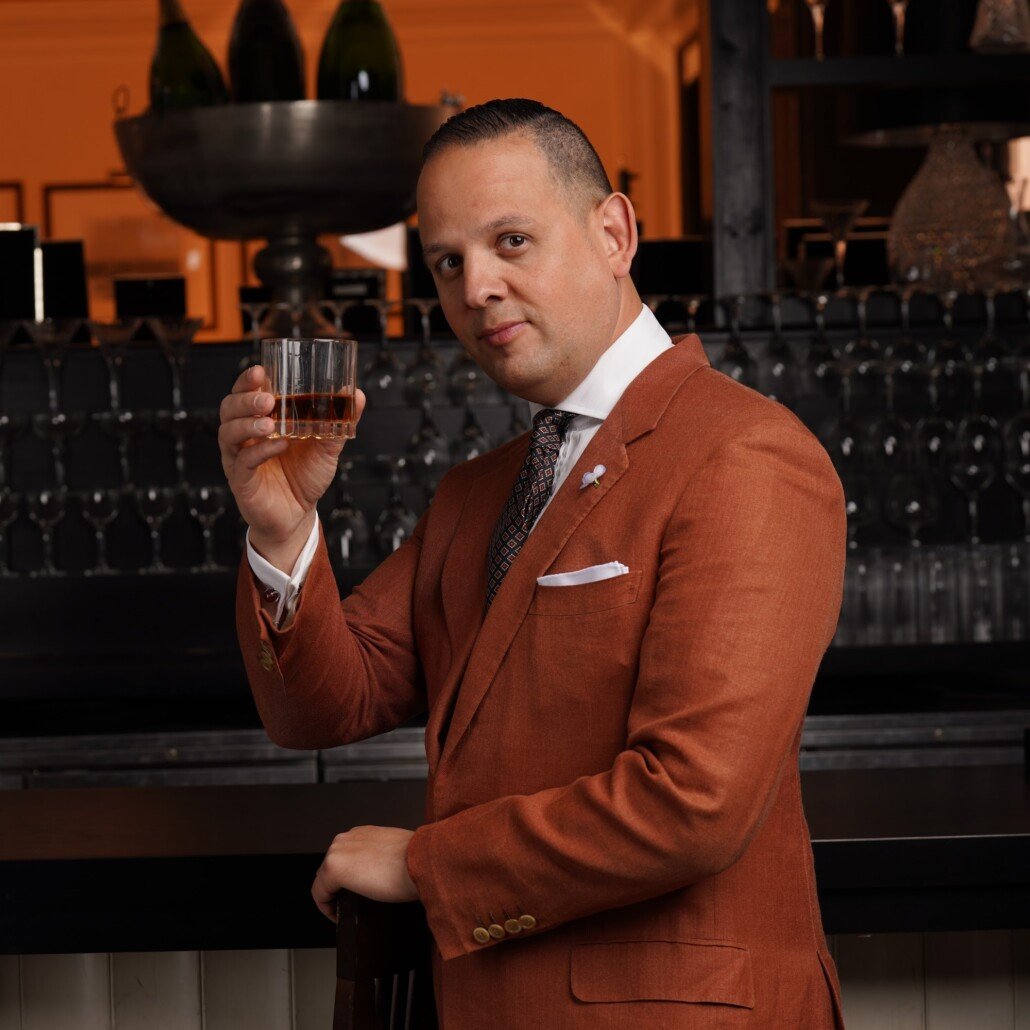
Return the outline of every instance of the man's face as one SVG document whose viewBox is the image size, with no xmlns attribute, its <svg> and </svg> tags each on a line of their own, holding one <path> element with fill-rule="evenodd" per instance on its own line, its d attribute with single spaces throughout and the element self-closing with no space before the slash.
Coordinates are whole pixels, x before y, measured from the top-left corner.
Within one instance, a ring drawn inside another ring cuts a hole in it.
<svg viewBox="0 0 1030 1030">
<path fill-rule="evenodd" d="M 546 158 L 532 140 L 517 134 L 484 143 L 446 148 L 428 162 L 419 178 L 417 198 L 421 243 L 438 290 L 445 317 L 462 345 L 487 375 L 513 395 L 554 406 L 581 380 L 611 342 L 619 311 L 619 285 L 609 262 L 601 206 L 573 200 L 555 181 Z M 487 331 L 510 326 L 491 336 Z"/>
</svg>

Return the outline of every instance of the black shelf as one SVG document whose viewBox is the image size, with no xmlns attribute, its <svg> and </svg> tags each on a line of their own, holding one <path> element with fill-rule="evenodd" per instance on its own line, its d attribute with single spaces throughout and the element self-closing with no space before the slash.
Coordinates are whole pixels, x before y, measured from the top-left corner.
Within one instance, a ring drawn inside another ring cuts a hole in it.
<svg viewBox="0 0 1030 1030">
<path fill-rule="evenodd" d="M 769 83 L 774 90 L 800 90 L 826 88 L 853 88 L 876 89 L 904 87 L 996 85 L 1024 82 L 1030 84 L 1030 54 L 992 55 L 956 54 L 940 56 L 907 55 L 900 57 L 886 55 L 832 58 L 820 61 L 810 58 L 774 60 L 770 62 Z"/>
</svg>

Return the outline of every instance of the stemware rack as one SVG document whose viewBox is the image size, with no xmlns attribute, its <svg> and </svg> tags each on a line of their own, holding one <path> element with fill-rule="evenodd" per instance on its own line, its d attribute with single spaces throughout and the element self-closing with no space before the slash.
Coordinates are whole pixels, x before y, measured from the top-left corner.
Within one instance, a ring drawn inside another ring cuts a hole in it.
<svg viewBox="0 0 1030 1030">
<path fill-rule="evenodd" d="M 217 447 L 218 404 L 256 353 L 255 339 L 189 346 L 172 361 L 151 320 L 140 320 L 124 332 L 116 362 L 87 322 L 75 327 L 57 369 L 46 365 L 30 324 L 0 326 L 0 463 L 0 523 L 4 522 L 0 595 L 15 616 L 0 633 L 12 690 L 46 696 L 73 663 L 81 682 L 127 692 L 145 666 L 147 679 L 175 691 L 183 676 L 196 677 L 201 655 L 209 684 L 233 662 L 232 598 L 246 531 L 226 487 Z M 952 667 L 978 668 L 984 642 L 1006 670 L 1026 668 L 1028 535 L 1027 467 L 1007 477 L 1001 464 L 977 496 L 977 541 L 970 542 L 969 502 L 945 473 L 938 476 L 935 519 L 915 531 L 885 515 L 884 492 L 905 451 L 904 431 L 937 402 L 969 403 L 999 427 L 1030 414 L 1030 290 L 1016 285 L 990 294 L 935 294 L 891 287 L 736 296 L 666 295 L 643 298 L 672 336 L 696 330 L 714 367 L 786 403 L 828 448 L 849 494 L 855 439 L 865 450 L 865 473 L 878 502 L 852 516 L 842 623 L 827 658 L 844 675 L 849 654 L 915 653 L 953 656 Z M 406 302 L 419 311 L 402 339 L 385 335 L 397 302 L 354 300 L 326 311 L 346 332 L 349 316 L 371 303 L 379 318 L 360 318 L 358 378 L 369 399 L 358 435 L 343 451 L 337 480 L 319 505 L 340 590 L 344 595 L 406 537 L 446 468 L 529 428 L 528 406 L 485 379 L 440 322 L 434 301 Z M 936 562 L 944 562 L 954 606 L 944 622 L 928 621 L 920 585 Z M 851 450 L 843 446 L 840 419 L 845 395 L 857 429 Z M 882 429 L 888 394 L 899 422 L 892 450 Z M 952 390 L 954 376 L 967 376 L 968 396 Z M 74 429 L 55 434 L 48 428 L 62 416 Z M 969 412 L 950 409 L 942 414 L 956 423 Z M 181 407 L 173 403 L 173 387 L 181 378 Z M 36 675 L 45 667 L 50 688 Z"/>
</svg>

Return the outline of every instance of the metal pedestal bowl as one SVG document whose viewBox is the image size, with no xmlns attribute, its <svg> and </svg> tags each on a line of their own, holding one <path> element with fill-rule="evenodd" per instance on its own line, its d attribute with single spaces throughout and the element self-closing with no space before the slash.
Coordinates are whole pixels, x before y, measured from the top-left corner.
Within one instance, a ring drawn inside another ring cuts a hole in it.
<svg viewBox="0 0 1030 1030">
<path fill-rule="evenodd" d="M 255 270 L 278 303 L 305 304 L 317 299 L 330 263 L 328 252 L 315 241 L 319 233 L 355 234 L 384 227 L 405 219 L 415 210 L 415 188 L 423 144 L 454 110 L 444 105 L 416 105 L 383 101 L 290 101 L 217 106 L 118 119 L 114 129 L 127 170 L 146 195 L 172 219 L 206 237 L 221 239 L 268 239 L 268 246 L 255 257 Z"/>
</svg>

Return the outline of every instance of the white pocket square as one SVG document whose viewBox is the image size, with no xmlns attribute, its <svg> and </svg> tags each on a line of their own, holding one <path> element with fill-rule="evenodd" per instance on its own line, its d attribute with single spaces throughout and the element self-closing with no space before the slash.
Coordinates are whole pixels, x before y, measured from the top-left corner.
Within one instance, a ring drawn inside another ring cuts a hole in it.
<svg viewBox="0 0 1030 1030">
<path fill-rule="evenodd" d="M 607 563 L 596 565 L 573 571 L 559 573 L 555 573 L 537 577 L 537 584 L 544 586 L 572 586 L 606 579 L 625 574 L 629 572 L 629 567 L 615 560 Z"/>
</svg>

